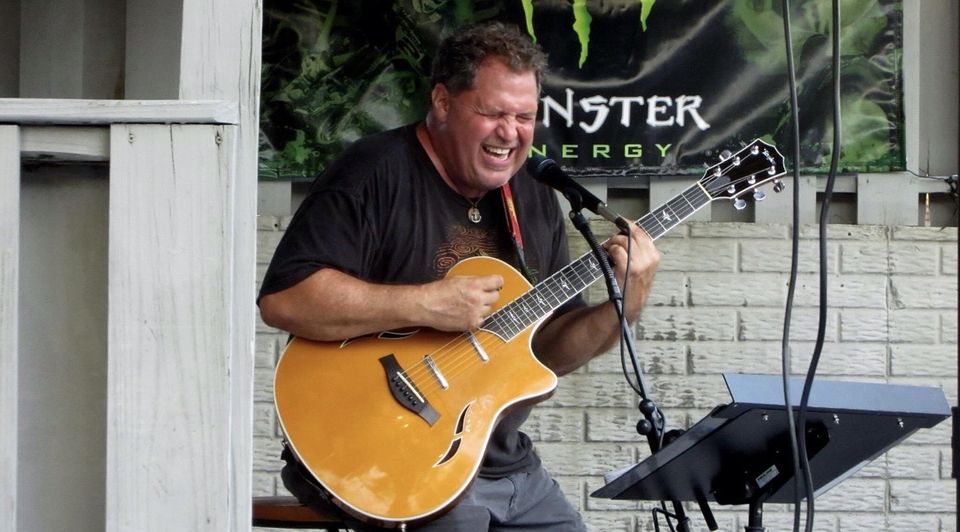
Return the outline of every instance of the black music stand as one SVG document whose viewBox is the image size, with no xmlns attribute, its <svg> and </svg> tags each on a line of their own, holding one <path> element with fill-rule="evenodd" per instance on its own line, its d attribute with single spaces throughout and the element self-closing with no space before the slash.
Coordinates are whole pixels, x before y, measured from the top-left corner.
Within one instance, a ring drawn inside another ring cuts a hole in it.
<svg viewBox="0 0 960 532">
<path fill-rule="evenodd" d="M 723 374 L 732 399 L 731 404 L 721 405 L 661 450 L 627 470 L 605 475 L 606 485 L 592 493 L 593 497 L 629 500 L 673 500 L 698 502 L 704 509 L 710 501 L 723 505 L 748 504 L 750 514 L 747 532 L 762 532 L 762 503 L 792 503 L 794 498 L 793 468 L 781 376 L 767 375 Z M 815 494 L 819 496 L 919 429 L 933 427 L 952 413 L 942 390 L 938 388 L 872 383 L 815 380 L 810 393 L 805 434 Z M 790 379 L 791 400 L 797 410 L 803 383 L 801 379 Z"/>
</svg>

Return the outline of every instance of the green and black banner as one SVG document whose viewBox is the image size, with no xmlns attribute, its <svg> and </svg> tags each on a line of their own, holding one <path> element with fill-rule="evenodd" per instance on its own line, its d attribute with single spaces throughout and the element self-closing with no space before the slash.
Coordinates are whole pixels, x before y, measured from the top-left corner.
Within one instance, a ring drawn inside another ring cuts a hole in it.
<svg viewBox="0 0 960 532">
<path fill-rule="evenodd" d="M 515 24 L 532 36 L 549 55 L 550 69 L 544 83 L 533 151 L 550 157 L 580 176 L 700 173 L 723 150 L 734 151 L 756 137 L 778 145 L 792 163 L 788 71 L 780 0 L 286 0 L 265 1 L 264 13 L 260 164 L 260 179 L 313 179 L 347 144 L 364 135 L 421 119 L 426 111 L 430 61 L 440 39 L 465 24 L 492 18 Z M 902 0 L 842 0 L 841 5 L 841 171 L 880 172 L 904 169 L 902 74 Z M 805 172 L 826 172 L 832 152 L 831 0 L 794 1 L 791 16 L 801 132 L 801 166 Z"/>
</svg>

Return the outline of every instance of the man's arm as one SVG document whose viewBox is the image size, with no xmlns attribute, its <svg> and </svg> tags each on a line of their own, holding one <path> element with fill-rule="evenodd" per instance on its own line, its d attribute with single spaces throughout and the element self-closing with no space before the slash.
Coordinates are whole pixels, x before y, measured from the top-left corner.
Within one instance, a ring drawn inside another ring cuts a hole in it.
<svg viewBox="0 0 960 532">
<path fill-rule="evenodd" d="M 606 351 L 616 343 L 620 336 L 620 323 L 612 303 L 606 302 L 601 304 L 574 310 L 549 321 L 538 331 L 533 340 L 533 349 L 542 362 L 559 375 L 572 372 L 594 357 Z M 631 225 L 631 257 L 628 265 L 627 256 L 628 237 L 621 234 L 611 238 L 604 245 L 613 263 L 616 277 L 622 288 L 625 273 L 629 267 L 629 284 L 625 289 L 624 311 L 629 324 L 635 321 L 646 302 L 661 255 L 649 237 L 638 227 Z"/>
<path fill-rule="evenodd" d="M 262 320 L 267 324 L 307 339 L 333 341 L 391 329 L 418 326 L 447 331 L 463 331 L 479 327 L 497 300 L 504 281 L 499 275 L 479 276 L 453 276 L 422 285 L 387 285 L 366 282 L 332 268 L 322 268 L 300 282 L 284 290 L 262 296 L 259 303 Z"/>
</svg>

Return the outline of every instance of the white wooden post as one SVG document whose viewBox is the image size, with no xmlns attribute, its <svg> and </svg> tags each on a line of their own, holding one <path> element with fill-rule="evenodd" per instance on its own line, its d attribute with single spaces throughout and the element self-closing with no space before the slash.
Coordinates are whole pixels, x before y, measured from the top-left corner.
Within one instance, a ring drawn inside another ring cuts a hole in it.
<svg viewBox="0 0 960 532">
<path fill-rule="evenodd" d="M 0 126 L 0 418 L 4 426 L 0 433 L 0 516 L 0 532 L 15 532 L 17 527 L 18 389 L 18 323 L 20 199 L 20 139 L 18 126 Z"/>
<path fill-rule="evenodd" d="M 900 174 L 858 174 L 857 179 L 857 223 L 863 225 L 918 225 L 919 213 L 919 192 L 917 180 L 911 176 Z"/>
<path fill-rule="evenodd" d="M 228 530 L 235 482 L 251 473 L 234 471 L 231 440 L 246 431 L 233 425 L 231 368 L 235 345 L 233 325 L 234 301 L 234 229 L 233 225 L 235 126 L 197 125 L 125 125 L 111 127 L 108 367 L 107 487 L 107 531 Z"/>
<path fill-rule="evenodd" d="M 230 229 L 236 237 L 232 242 L 232 286 L 228 287 L 231 298 L 230 360 L 232 419 L 230 446 L 223 451 L 230 454 L 233 474 L 230 485 L 231 530 L 250 530 L 252 482 L 253 387 L 256 317 L 255 297 L 256 277 L 256 235 L 260 74 L 261 58 L 262 0 L 184 0 L 180 68 L 180 100 L 212 99 L 237 102 L 240 113 L 236 138 L 236 179 L 229 190 L 233 207 Z"/>
<path fill-rule="evenodd" d="M 784 189 L 779 193 L 774 193 L 772 184 L 765 185 L 760 189 L 767 195 L 763 201 L 755 202 L 755 223 L 769 223 L 792 224 L 793 194 L 793 176 L 783 177 Z M 801 175 L 799 183 L 799 196 L 798 211 L 800 224 L 808 224 L 817 222 L 816 204 L 817 180 L 816 176 L 805 176 Z"/>
</svg>

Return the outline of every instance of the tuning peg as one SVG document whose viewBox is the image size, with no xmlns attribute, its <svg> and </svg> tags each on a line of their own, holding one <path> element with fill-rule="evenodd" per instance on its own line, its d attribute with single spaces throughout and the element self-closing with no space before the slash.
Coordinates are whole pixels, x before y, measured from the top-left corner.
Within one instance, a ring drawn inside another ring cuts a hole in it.
<svg viewBox="0 0 960 532">
<path fill-rule="evenodd" d="M 782 180 L 778 179 L 775 179 L 773 189 L 777 194 L 785 189 L 785 186 Z"/>
<path fill-rule="evenodd" d="M 755 200 L 756 201 L 763 201 L 766 197 L 766 193 L 761 190 L 757 189 L 753 191 L 753 196 Z"/>
<path fill-rule="evenodd" d="M 719 155 L 721 161 L 724 161 L 730 158 L 732 154 L 729 150 L 722 150 Z"/>
<path fill-rule="evenodd" d="M 745 209 L 747 205 L 746 201 L 741 198 L 737 198 L 734 202 L 733 206 L 737 210 L 741 210 Z"/>
</svg>

